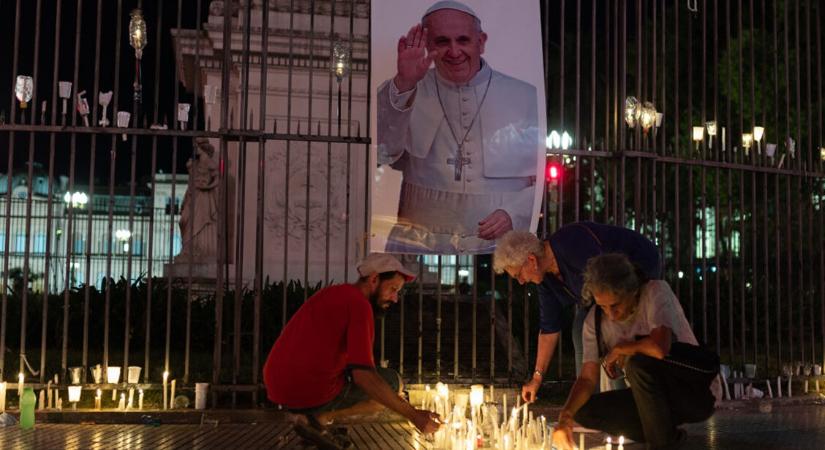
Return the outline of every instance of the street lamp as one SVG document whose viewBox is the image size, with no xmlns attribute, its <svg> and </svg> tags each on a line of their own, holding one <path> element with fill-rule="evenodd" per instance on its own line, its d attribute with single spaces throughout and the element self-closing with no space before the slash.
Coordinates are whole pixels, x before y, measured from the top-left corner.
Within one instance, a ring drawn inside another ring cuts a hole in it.
<svg viewBox="0 0 825 450">
<path fill-rule="evenodd" d="M 331 63 L 330 68 L 336 79 L 338 87 L 337 100 L 337 116 L 338 134 L 341 135 L 341 113 L 342 91 L 342 82 L 345 77 L 349 75 L 351 67 L 351 49 L 348 43 L 337 39 L 332 46 Z"/>
<path fill-rule="evenodd" d="M 136 65 L 134 87 L 134 99 L 137 104 L 140 104 L 142 100 L 142 95 L 141 76 L 140 61 L 142 58 L 142 52 L 147 44 L 146 24 L 141 9 L 137 8 L 130 13 L 129 34 L 129 42 L 135 51 Z"/>
<path fill-rule="evenodd" d="M 128 241 L 129 241 L 132 235 L 130 230 L 126 229 L 119 229 L 115 231 L 115 236 L 122 244 L 124 253 L 128 253 L 129 249 L 129 245 Z"/>
<path fill-rule="evenodd" d="M 67 192 L 64 195 L 63 199 L 68 207 L 77 208 L 84 208 L 88 201 L 88 196 L 83 192 L 78 191 L 73 193 Z"/>
</svg>

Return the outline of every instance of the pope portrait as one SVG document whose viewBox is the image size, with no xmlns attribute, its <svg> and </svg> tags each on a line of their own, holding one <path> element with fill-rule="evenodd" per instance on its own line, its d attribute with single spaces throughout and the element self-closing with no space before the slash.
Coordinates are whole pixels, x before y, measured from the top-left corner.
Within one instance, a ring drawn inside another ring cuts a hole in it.
<svg viewBox="0 0 825 450">
<path fill-rule="evenodd" d="M 495 70 L 482 56 L 488 37 L 477 14 L 467 6 L 457 1 L 438 1 L 426 10 L 421 20 L 397 41 L 397 75 L 379 85 L 377 96 L 377 144 L 378 162 L 403 172 L 397 220 L 388 237 L 386 251 L 404 253 L 484 253 L 492 251 L 495 239 L 512 229 L 528 230 L 532 219 L 540 138 L 537 90 L 533 85 Z"/>
</svg>

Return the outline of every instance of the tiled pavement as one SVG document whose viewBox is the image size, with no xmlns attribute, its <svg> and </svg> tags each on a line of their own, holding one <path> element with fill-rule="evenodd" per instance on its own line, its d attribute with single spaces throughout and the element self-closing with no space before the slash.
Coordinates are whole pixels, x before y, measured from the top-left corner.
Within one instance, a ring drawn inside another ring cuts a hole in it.
<svg viewBox="0 0 825 450">
<path fill-rule="evenodd" d="M 297 449 L 306 448 L 291 430 L 291 426 L 281 421 L 254 424 L 222 423 L 216 426 L 210 425 L 182 424 L 154 426 L 139 424 L 38 424 L 35 429 L 23 431 L 16 426 L 0 428 L 0 449 L 136 449 L 141 448 L 164 449 Z M 753 450 L 760 449 L 825 449 L 825 404 L 803 404 L 775 406 L 770 413 L 760 413 L 754 404 L 743 404 L 738 409 L 722 409 L 705 423 L 687 425 L 688 441 L 682 448 L 687 449 Z M 357 448 L 376 449 L 417 449 L 430 448 L 429 443 L 418 435 L 409 424 L 402 422 L 370 422 L 348 424 L 350 435 Z M 602 436 L 587 435 L 587 448 L 599 448 Z M 627 450 L 642 449 L 642 444 L 624 446 Z"/>
</svg>

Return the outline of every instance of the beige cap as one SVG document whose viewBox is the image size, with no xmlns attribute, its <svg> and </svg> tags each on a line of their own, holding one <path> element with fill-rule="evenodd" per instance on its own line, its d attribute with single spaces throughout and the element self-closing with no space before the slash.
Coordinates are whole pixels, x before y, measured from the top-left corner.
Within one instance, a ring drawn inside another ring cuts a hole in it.
<svg viewBox="0 0 825 450">
<path fill-rule="evenodd" d="M 416 277 L 413 272 L 405 268 L 401 262 L 397 258 L 390 254 L 384 253 L 373 253 L 357 264 L 357 269 L 361 277 L 365 277 L 374 273 L 397 272 L 402 274 L 407 282 L 413 281 Z"/>
</svg>

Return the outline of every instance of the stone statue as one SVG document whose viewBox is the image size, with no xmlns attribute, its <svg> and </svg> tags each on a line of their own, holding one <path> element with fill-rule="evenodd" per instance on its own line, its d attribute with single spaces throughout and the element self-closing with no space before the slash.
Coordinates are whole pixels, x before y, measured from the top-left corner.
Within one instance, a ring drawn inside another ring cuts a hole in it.
<svg viewBox="0 0 825 450">
<path fill-rule="evenodd" d="M 219 176 L 217 156 L 214 148 L 206 138 L 195 138 L 195 156 L 186 163 L 189 174 L 188 187 L 183 200 L 179 225 L 182 238 L 182 249 L 175 259 L 175 263 L 204 263 L 215 262 L 217 257 L 218 203 L 218 194 Z"/>
</svg>

